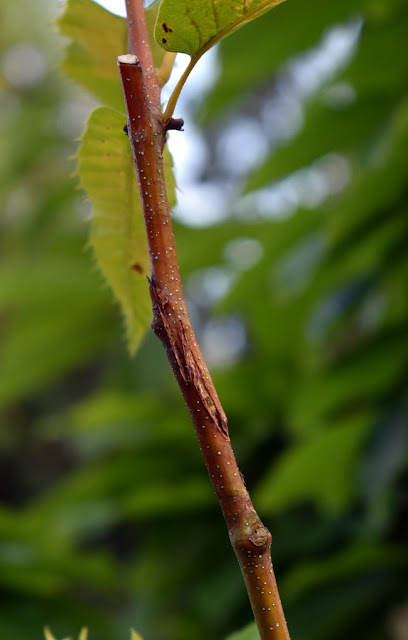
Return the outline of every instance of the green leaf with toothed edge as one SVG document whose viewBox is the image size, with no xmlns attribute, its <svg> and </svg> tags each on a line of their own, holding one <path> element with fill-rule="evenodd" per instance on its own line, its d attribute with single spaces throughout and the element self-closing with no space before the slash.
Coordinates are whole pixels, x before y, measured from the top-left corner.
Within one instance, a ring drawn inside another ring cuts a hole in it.
<svg viewBox="0 0 408 640">
<path fill-rule="evenodd" d="M 125 19 L 111 13 L 92 0 L 68 0 L 64 10 L 57 22 L 60 32 L 65 36 L 69 37 L 72 41 L 67 47 L 62 66 L 64 72 L 105 104 L 123 112 L 125 109 L 116 60 L 118 55 L 122 55 L 128 51 L 128 43 L 127 28 Z M 155 41 L 153 36 L 154 24 L 157 16 L 159 1 L 155 0 L 146 11 L 146 20 L 154 63 L 156 67 L 160 66 L 165 52 Z"/>
<path fill-rule="evenodd" d="M 159 9 L 155 30 L 155 39 L 167 51 L 187 53 L 192 57 L 197 59 L 207 50 L 224 38 L 246 24 L 259 17 L 285 0 L 244 0 L 240 2 L 233 0 L 162 0 Z"/>
<path fill-rule="evenodd" d="M 80 179 L 80 186 L 86 191 L 93 206 L 91 224 L 90 242 L 92 246 L 99 266 L 122 308 L 125 319 L 127 336 L 130 352 L 134 353 L 151 320 L 151 305 L 147 282 L 149 271 L 149 260 L 142 208 L 133 160 L 128 139 L 122 130 L 126 120 L 121 114 L 107 107 L 99 107 L 92 112 L 83 135 L 78 153 L 78 171 Z M 171 205 L 175 203 L 175 185 L 171 168 L 171 157 L 166 147 L 164 155 L 165 176 Z"/>
</svg>

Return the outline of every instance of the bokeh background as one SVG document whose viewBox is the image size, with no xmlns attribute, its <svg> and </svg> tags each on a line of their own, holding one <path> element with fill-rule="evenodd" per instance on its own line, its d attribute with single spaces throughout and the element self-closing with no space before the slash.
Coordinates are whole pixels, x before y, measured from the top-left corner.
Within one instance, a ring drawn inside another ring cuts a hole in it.
<svg viewBox="0 0 408 640">
<path fill-rule="evenodd" d="M 195 73 L 176 114 L 186 118 L 186 132 L 170 134 L 180 192 L 174 224 L 182 274 L 194 324 L 227 413 L 235 452 L 258 511 L 273 533 L 272 553 L 293 640 L 408 640 L 407 315 L 408 237 L 408 6 L 405 0 L 289 0 L 222 43 Z M 38 640 L 46 623 L 59 638 L 89 625 L 91 640 L 126 639 L 132 625 L 148 640 L 221 640 L 251 622 L 251 614 L 237 565 L 184 406 L 159 343 L 149 332 L 134 360 L 128 357 L 120 312 L 97 269 L 87 243 L 89 207 L 73 175 L 78 137 L 94 101 L 58 72 L 66 40 L 59 36 L 54 23 L 63 3 L 1 0 L 0 77 L 0 304 L 0 637 L 12 640 Z M 258 637 L 251 625 L 239 639 Z"/>
</svg>

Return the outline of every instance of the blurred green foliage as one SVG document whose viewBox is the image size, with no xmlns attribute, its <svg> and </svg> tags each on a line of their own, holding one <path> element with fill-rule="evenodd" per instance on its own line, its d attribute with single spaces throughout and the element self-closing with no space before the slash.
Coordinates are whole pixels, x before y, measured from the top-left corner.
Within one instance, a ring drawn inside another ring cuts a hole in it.
<svg viewBox="0 0 408 640">
<path fill-rule="evenodd" d="M 407 564 L 407 344 L 408 58 L 403 53 L 408 32 L 408 10 L 404 0 L 355 0 L 336 3 L 290 0 L 225 41 L 219 47 L 220 75 L 198 115 L 212 149 L 206 173 L 231 182 L 234 168 L 222 165 L 226 150 L 215 143 L 227 128 L 244 117 L 260 123 L 290 60 L 309 52 L 339 22 L 358 29 L 357 44 L 348 62 L 308 93 L 301 126 L 277 146 L 270 135 L 263 161 L 235 181 L 248 205 L 244 215 L 232 206 L 228 221 L 201 230 L 175 225 L 181 268 L 204 346 L 209 336 L 227 343 L 232 328 L 243 327 L 245 341 L 232 358 L 214 368 L 215 382 L 229 418 L 233 443 L 255 503 L 274 536 L 272 552 L 293 640 L 404 640 L 408 626 Z M 87 624 L 92 640 L 127 637 L 132 625 L 148 640 L 198 640 L 222 638 L 250 622 L 251 615 L 240 575 L 181 399 L 158 341 L 147 335 L 134 361 L 127 357 L 120 314 L 93 263 L 87 244 L 86 205 L 72 178 L 74 145 L 92 104 L 56 70 L 63 46 L 53 26 L 55 6 L 51 3 L 9 3 L 2 11 L 0 125 L 1 257 L 0 430 L 0 637 L 37 640 L 47 623 L 58 638 Z M 285 179 L 297 188 L 290 211 L 276 219 L 257 201 L 258 190 Z M 217 274 L 228 274 L 230 287 L 216 304 L 207 283 L 217 284 Z M 257 638 L 252 625 L 231 638 Z M 326 197 L 307 197 L 323 183 Z M 248 247 L 257 247 L 257 259 L 252 260 Z"/>
</svg>

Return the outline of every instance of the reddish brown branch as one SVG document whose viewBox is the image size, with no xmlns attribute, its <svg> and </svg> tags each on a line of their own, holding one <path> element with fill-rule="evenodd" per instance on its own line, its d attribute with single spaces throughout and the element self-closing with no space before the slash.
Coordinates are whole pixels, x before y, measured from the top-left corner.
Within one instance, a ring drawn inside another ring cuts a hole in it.
<svg viewBox="0 0 408 640">
<path fill-rule="evenodd" d="M 151 267 L 150 291 L 153 308 L 153 329 L 163 345 L 191 416 L 204 459 L 227 525 L 232 545 L 239 561 L 262 640 L 290 640 L 273 572 L 270 553 L 271 535 L 256 514 L 240 474 L 230 442 L 226 417 L 195 338 L 182 292 L 164 176 L 162 156 L 166 133 L 162 118 L 157 90 L 157 80 L 152 75 L 151 55 L 144 50 L 148 48 L 142 0 L 127 0 L 129 15 L 129 40 L 135 55 L 119 56 L 118 63 L 128 116 L 127 128 L 137 172 L 146 225 Z"/>
<path fill-rule="evenodd" d="M 129 51 L 137 56 L 143 69 L 144 78 L 147 94 L 146 96 L 153 106 L 158 106 L 160 112 L 160 94 L 161 88 L 155 70 L 147 32 L 144 11 L 143 1 L 139 0 L 126 0 Z"/>
</svg>

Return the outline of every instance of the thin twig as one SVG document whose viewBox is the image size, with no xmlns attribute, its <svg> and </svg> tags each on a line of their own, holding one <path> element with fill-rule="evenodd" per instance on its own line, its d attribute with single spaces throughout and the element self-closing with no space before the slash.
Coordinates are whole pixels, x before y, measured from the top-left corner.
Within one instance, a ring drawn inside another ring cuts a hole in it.
<svg viewBox="0 0 408 640">
<path fill-rule="evenodd" d="M 207 468 L 228 528 L 230 539 L 240 565 L 260 634 L 261 640 L 290 640 L 272 566 L 270 552 L 271 536 L 255 511 L 239 471 L 230 442 L 226 417 L 195 338 L 182 291 L 163 170 L 162 156 L 166 133 L 160 109 L 160 100 L 157 93 L 158 81 L 151 73 L 152 65 L 151 54 L 145 51 L 148 45 L 142 0 L 127 0 L 129 36 L 133 54 L 118 57 L 118 63 L 127 110 L 128 122 L 127 128 L 137 171 L 146 227 L 151 267 L 150 291 L 153 308 L 153 329 L 163 345 L 187 405 Z"/>
</svg>

